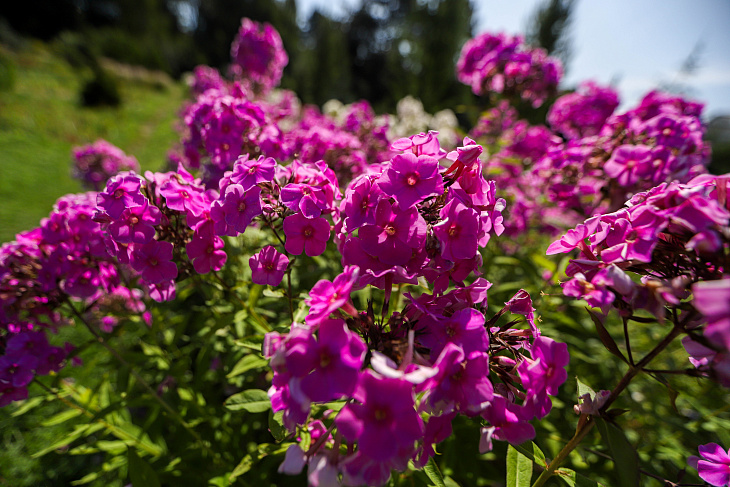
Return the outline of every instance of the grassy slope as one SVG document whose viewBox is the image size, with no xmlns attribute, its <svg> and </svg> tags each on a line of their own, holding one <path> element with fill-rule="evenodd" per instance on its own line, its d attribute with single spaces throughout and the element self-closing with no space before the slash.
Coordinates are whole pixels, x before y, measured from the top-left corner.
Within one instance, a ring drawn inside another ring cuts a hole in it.
<svg viewBox="0 0 730 487">
<path fill-rule="evenodd" d="M 37 226 L 41 218 L 48 215 L 56 199 L 66 193 L 83 191 L 80 183 L 70 177 L 71 151 L 74 146 L 91 142 L 99 138 L 104 138 L 138 159 L 143 169 L 158 169 L 164 164 L 166 152 L 178 137 L 172 127 L 185 95 L 184 86 L 172 83 L 167 89 L 157 89 L 141 83 L 127 82 L 120 84 L 124 103 L 118 108 L 85 109 L 78 104 L 80 77 L 68 64 L 43 45 L 34 44 L 22 52 L 9 54 L 17 66 L 17 76 L 14 88 L 8 92 L 0 92 L 0 242 L 12 240 L 16 233 Z"/>
</svg>

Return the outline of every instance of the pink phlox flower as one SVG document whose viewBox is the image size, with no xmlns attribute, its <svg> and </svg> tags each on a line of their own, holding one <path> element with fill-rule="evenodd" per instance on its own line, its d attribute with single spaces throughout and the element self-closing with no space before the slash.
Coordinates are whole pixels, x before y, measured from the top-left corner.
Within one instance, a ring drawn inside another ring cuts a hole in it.
<svg viewBox="0 0 730 487">
<path fill-rule="evenodd" d="M 257 284 L 276 286 L 280 284 L 287 267 L 290 261 L 285 255 L 280 253 L 273 246 L 269 245 L 263 248 L 249 259 L 249 263 L 252 273 L 252 281 Z"/>
<path fill-rule="evenodd" d="M 367 176 L 361 176 L 352 182 L 348 187 L 340 207 L 345 214 L 345 227 L 342 231 L 351 232 L 366 224 L 375 224 L 375 209 L 379 201 L 383 197 L 383 193 L 377 184 L 373 184 L 371 178 Z"/>
<path fill-rule="evenodd" d="M 446 151 L 440 147 L 437 131 L 430 131 L 427 133 L 421 133 L 408 137 L 401 138 L 391 143 L 390 150 L 395 151 L 400 151 L 404 152 L 409 151 L 418 156 L 425 155 L 440 159 L 446 155 Z"/>
<path fill-rule="evenodd" d="M 122 173 L 110 179 L 105 190 L 97 195 L 97 205 L 101 208 L 113 219 L 118 219 L 126 208 L 146 205 L 147 201 L 144 195 L 140 192 L 141 182 L 140 177 L 133 173 Z"/>
<path fill-rule="evenodd" d="M 440 214 L 442 221 L 433 226 L 434 233 L 441 245 L 441 256 L 448 260 L 453 261 L 473 258 L 477 252 L 478 248 L 479 216 L 476 211 L 463 205 L 458 200 L 454 199 L 441 209 Z"/>
<path fill-rule="evenodd" d="M 340 432 L 349 441 L 357 441 L 358 451 L 368 459 L 377 462 L 390 462 L 405 451 L 408 459 L 415 449 L 415 442 L 423 437 L 424 428 L 423 423 L 414 406 L 415 400 L 412 384 L 403 380 L 378 377 L 375 373 L 367 370 L 362 373 L 355 396 L 358 402 L 346 405 L 335 419 L 336 424 Z"/>
<path fill-rule="evenodd" d="M 544 391 L 553 396 L 557 394 L 559 386 L 563 384 L 567 378 L 567 372 L 565 368 L 569 362 L 569 357 L 567 344 L 558 342 L 546 337 L 542 336 L 534 340 L 531 351 L 533 360 L 525 359 L 518 367 L 518 373 L 527 390 L 536 392 Z"/>
<path fill-rule="evenodd" d="M 192 261 L 195 271 L 201 274 L 208 274 L 211 270 L 216 271 L 221 269 L 227 259 L 226 253 L 222 250 L 225 246 L 224 242 L 220 237 L 214 236 L 207 237 L 199 234 L 196 232 L 190 242 L 186 244 L 186 249 L 189 259 Z"/>
<path fill-rule="evenodd" d="M 693 299 L 692 303 L 694 307 L 704 315 L 707 324 L 704 334 L 711 342 L 730 351 L 730 276 L 723 279 L 710 281 L 701 281 L 692 285 Z"/>
<path fill-rule="evenodd" d="M 327 243 L 330 237 L 330 225 L 324 218 L 318 217 L 309 219 L 300 213 L 296 213 L 285 218 L 283 223 L 283 227 L 286 238 L 285 247 L 288 252 L 295 255 L 299 255 L 303 252 L 310 257 L 321 255 L 325 251 Z"/>
<path fill-rule="evenodd" d="M 130 262 L 133 268 L 142 275 L 147 282 L 153 284 L 174 280 L 178 274 L 178 270 L 176 264 L 172 262 L 173 254 L 173 246 L 170 242 L 153 240 L 141 246 L 135 246 L 130 255 Z"/>
<path fill-rule="evenodd" d="M 323 189 L 307 184 L 291 183 L 281 188 L 281 200 L 283 205 L 295 212 L 301 212 L 306 218 L 314 218 L 318 217 L 329 208 L 328 200 Z"/>
<path fill-rule="evenodd" d="M 489 373 L 488 357 L 486 353 L 473 353 L 471 358 L 467 358 L 462 348 L 454 342 L 446 344 L 433 366 L 439 373 L 418 387 L 419 391 L 428 391 L 427 402 L 433 413 L 449 413 L 453 411 L 458 411 L 470 414 L 483 410 L 484 404 L 493 399 L 493 386 L 488 377 Z"/>
<path fill-rule="evenodd" d="M 177 177 L 173 176 L 166 181 L 159 189 L 160 194 L 164 197 L 168 208 L 182 212 L 189 211 L 197 214 L 197 208 L 204 204 L 201 188 L 195 186 L 190 184 L 183 184 Z"/>
<path fill-rule="evenodd" d="M 694 468 L 696 468 L 701 479 L 716 487 L 725 487 L 730 485 L 730 454 L 719 445 L 715 443 L 710 443 L 698 446 L 701 458 L 694 456 L 688 457 L 688 465 Z"/>
<path fill-rule="evenodd" d="M 337 319 L 324 319 L 319 325 L 318 340 L 314 346 L 309 348 L 308 352 L 313 358 L 314 366 L 312 372 L 301 379 L 301 390 L 312 402 L 325 402 L 349 396 L 354 392 L 358 379 L 367 347 L 360 337 L 348 330 L 343 320 Z"/>
<path fill-rule="evenodd" d="M 226 224 L 234 230 L 237 234 L 244 233 L 246 229 L 251 223 L 254 218 L 262 214 L 262 210 L 260 198 L 261 190 L 257 187 L 253 187 L 246 191 L 241 185 L 233 184 L 226 188 L 221 207 L 224 214 Z"/>
<path fill-rule="evenodd" d="M 262 156 L 255 160 L 250 160 L 248 154 L 244 154 L 238 158 L 233 167 L 233 171 L 230 177 L 231 182 L 235 184 L 240 184 L 246 191 L 259 183 L 273 181 L 275 176 L 275 171 L 277 164 L 273 158 Z"/>
<path fill-rule="evenodd" d="M 591 218 L 583 224 L 579 224 L 576 228 L 568 230 L 565 235 L 560 238 L 560 240 L 553 242 L 548 248 L 545 255 L 553 255 L 559 253 L 567 253 L 584 243 L 585 239 L 594 232 L 598 224 L 598 218 Z"/>
<path fill-rule="evenodd" d="M 153 239 L 156 232 L 154 226 L 160 224 L 161 220 L 161 212 L 156 206 L 148 205 L 145 199 L 145 205 L 130 207 L 123 211 L 118 220 L 111 222 L 108 227 L 108 232 L 117 243 L 127 244 L 133 243 L 138 244 L 143 244 L 148 242 Z"/>
<path fill-rule="evenodd" d="M 374 225 L 365 225 L 359 231 L 359 235 L 362 240 L 362 248 L 368 253 L 378 258 L 384 263 L 390 265 L 405 265 L 411 258 L 414 250 L 421 248 L 425 241 L 426 235 L 426 224 L 415 207 L 404 210 L 391 204 L 386 198 L 378 203 L 376 210 L 376 221 Z"/>
<path fill-rule="evenodd" d="M 510 444 L 518 445 L 535 437 L 535 429 L 524 417 L 525 413 L 520 406 L 510 402 L 502 396 L 495 395 L 483 412 L 481 412 L 481 416 L 489 422 L 491 426 L 482 428 L 479 449 L 482 454 L 492 450 L 492 439 L 509 442 Z"/>
<path fill-rule="evenodd" d="M 304 303 L 311 307 L 306 319 L 307 326 L 315 326 L 341 307 L 345 307 L 347 312 L 351 314 L 357 314 L 352 305 L 348 305 L 351 291 L 358 280 L 359 272 L 358 266 L 348 265 L 343 270 L 332 282 L 325 280 L 321 280 L 316 283 L 310 292 Z"/>
<path fill-rule="evenodd" d="M 460 346 L 467 358 L 487 352 L 489 345 L 489 339 L 484 325 L 485 319 L 483 314 L 472 308 L 466 308 L 457 311 L 448 317 L 436 316 L 429 313 L 419 319 L 418 326 L 425 333 L 419 336 L 419 343 L 429 349 L 432 358 L 437 358 L 447 344 L 452 343 Z"/>
<path fill-rule="evenodd" d="M 407 209 L 428 197 L 440 195 L 443 191 L 443 180 L 440 174 L 438 161 L 433 157 L 424 155 L 418 156 L 411 153 L 405 153 L 394 156 L 386 170 L 377 181 L 378 186 L 386 194 L 393 197 L 402 209 Z"/>
</svg>

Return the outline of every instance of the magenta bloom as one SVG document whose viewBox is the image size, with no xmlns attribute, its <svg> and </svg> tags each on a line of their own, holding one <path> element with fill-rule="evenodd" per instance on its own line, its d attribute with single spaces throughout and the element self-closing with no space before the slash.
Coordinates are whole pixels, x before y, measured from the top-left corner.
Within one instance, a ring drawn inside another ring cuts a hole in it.
<svg viewBox="0 0 730 487">
<path fill-rule="evenodd" d="M 607 175 L 616 179 L 621 186 L 629 186 L 635 183 L 639 180 L 639 172 L 643 166 L 649 165 L 653 161 L 651 147 L 643 145 L 622 145 L 615 150 L 608 161 L 604 164 L 604 170 Z"/>
<path fill-rule="evenodd" d="M 208 237 L 201 236 L 196 233 L 191 241 L 186 245 L 186 249 L 188 256 L 192 262 L 195 270 L 200 274 L 206 274 L 212 270 L 216 271 L 221 269 L 225 263 L 227 257 L 223 249 L 225 245 L 222 239 L 216 236 Z"/>
<path fill-rule="evenodd" d="M 390 265 L 405 265 L 411 258 L 414 251 L 422 247 L 426 237 L 426 224 L 414 206 L 404 211 L 393 205 L 386 199 L 382 199 L 378 204 L 375 214 L 376 221 L 374 225 L 365 225 L 359 231 L 359 235 L 362 240 L 362 248 L 368 253 L 378 258 L 384 263 Z"/>
<path fill-rule="evenodd" d="M 262 213 L 260 198 L 260 189 L 256 187 L 245 191 L 242 185 L 232 184 L 226 188 L 225 195 L 222 205 L 222 209 L 225 216 L 225 223 L 239 233 L 244 233 L 246 229 L 254 218 Z"/>
<path fill-rule="evenodd" d="M 727 349 L 730 349 L 730 278 L 720 280 L 696 282 L 692 287 L 694 298 L 692 303 L 705 317 L 708 324 L 705 330 L 705 336 L 714 343 Z"/>
<path fill-rule="evenodd" d="M 482 435 L 479 448 L 481 454 L 492 450 L 492 439 L 507 441 L 511 444 L 518 445 L 535 437 L 535 428 L 521 416 L 521 407 L 509 402 L 502 396 L 495 395 L 487 408 L 480 415 L 490 422 L 491 426 L 481 430 Z"/>
<path fill-rule="evenodd" d="M 478 252 L 479 216 L 474 210 L 463 205 L 458 200 L 454 199 L 447 204 L 439 213 L 443 221 L 433 227 L 434 233 L 440 242 L 442 256 L 450 261 L 473 258 Z"/>
<path fill-rule="evenodd" d="M 724 450 L 721 446 L 715 443 L 708 444 L 699 446 L 699 452 L 702 459 L 692 455 L 688 460 L 688 464 L 697 469 L 700 477 L 711 485 L 717 487 L 726 487 L 730 485 L 730 454 Z"/>
<path fill-rule="evenodd" d="M 324 402 L 351 395 L 355 390 L 367 347 L 360 337 L 348 330 L 343 319 L 326 319 L 320 324 L 318 340 L 309 347 L 307 351 L 312 360 L 313 371 L 301 380 L 301 389 L 310 400 L 316 402 Z"/>
<path fill-rule="evenodd" d="M 485 327 L 485 318 L 480 312 L 472 308 L 466 308 L 458 311 L 449 317 L 437 319 L 430 314 L 426 315 L 419 320 L 419 325 L 424 325 L 427 332 L 419 339 L 422 345 L 430 349 L 431 357 L 436 358 L 448 343 L 454 343 L 460 346 L 467 357 L 487 352 L 489 345 L 489 339 Z"/>
<path fill-rule="evenodd" d="M 252 281 L 257 284 L 276 286 L 280 284 L 286 269 L 289 263 L 289 259 L 285 255 L 280 253 L 272 246 L 268 245 L 250 258 L 249 262 L 252 272 Z"/>
<path fill-rule="evenodd" d="M 231 47 L 231 54 L 234 74 L 244 77 L 259 84 L 266 90 L 278 85 L 288 60 L 281 38 L 278 32 L 269 23 L 261 24 L 244 17 L 236 38 Z"/>
<path fill-rule="evenodd" d="M 550 395 L 557 395 L 559 386 L 563 384 L 567 378 L 567 372 L 565 368 L 569 362 L 569 357 L 567 344 L 557 342 L 549 338 L 541 336 L 535 339 L 531 351 L 533 359 L 530 363 L 526 360 L 519 365 L 518 372 L 525 386 L 529 391 L 540 392 L 545 391 Z"/>
<path fill-rule="evenodd" d="M 112 222 L 108 228 L 109 233 L 114 240 L 119 243 L 126 244 L 132 243 L 139 244 L 143 244 L 148 242 L 154 238 L 155 232 L 154 225 L 158 225 L 161 220 L 161 212 L 157 207 L 148 205 L 146 198 L 144 206 L 136 206 L 125 209 L 119 219 Z"/>
<path fill-rule="evenodd" d="M 233 172 L 230 177 L 231 183 L 240 184 L 247 191 L 258 183 L 272 181 L 275 175 L 276 161 L 270 157 L 261 156 L 256 160 L 249 160 L 247 153 L 238 158 L 233 167 Z"/>
<path fill-rule="evenodd" d="M 387 169 L 378 180 L 378 185 L 384 193 L 394 198 L 402 209 L 407 209 L 429 196 L 438 196 L 444 191 L 443 180 L 439 173 L 439 165 L 437 159 L 427 155 L 417 156 L 411 153 L 405 153 L 394 156 Z"/>
<path fill-rule="evenodd" d="M 361 402 L 346 405 L 335 420 L 339 430 L 348 441 L 358 441 L 359 452 L 376 462 L 386 462 L 394 458 L 402 450 L 414 450 L 416 441 L 422 437 L 424 429 L 423 423 L 414 406 L 415 399 L 411 384 L 405 380 L 378 378 L 369 370 L 362 374 L 355 396 Z"/>
<path fill-rule="evenodd" d="M 320 216 L 323 211 L 327 209 L 328 203 L 326 195 L 323 189 L 307 184 L 291 183 L 281 189 L 281 202 L 288 208 L 294 211 L 300 211 L 306 218 L 315 218 Z"/>
<path fill-rule="evenodd" d="M 139 177 L 132 174 L 112 178 L 108 183 L 105 191 L 98 194 L 97 199 L 97 205 L 105 211 L 111 218 L 116 219 L 120 217 L 126 208 L 145 205 L 147 201 L 140 191 L 141 181 Z"/>
<path fill-rule="evenodd" d="M 351 265 L 344 267 L 343 273 L 339 275 L 331 282 L 327 280 L 321 280 L 316 283 L 310 292 L 310 297 L 305 301 L 310 307 L 310 311 L 306 318 L 307 325 L 314 326 L 341 307 L 345 306 L 348 302 L 351 290 L 358 279 L 359 273 L 358 267 Z"/>
<path fill-rule="evenodd" d="M 173 246 L 170 242 L 153 240 L 143 245 L 137 246 L 132 250 L 130 257 L 130 262 L 133 268 L 140 273 L 147 282 L 154 284 L 175 279 L 179 273 L 176 264 L 172 262 L 173 252 Z"/>
<path fill-rule="evenodd" d="M 283 223 L 283 227 L 286 237 L 285 247 L 288 252 L 295 255 L 299 255 L 303 252 L 310 257 L 321 255 L 326 248 L 327 242 L 330 237 L 330 225 L 325 219 L 320 217 L 308 219 L 300 213 L 296 213 L 285 218 Z"/>
</svg>

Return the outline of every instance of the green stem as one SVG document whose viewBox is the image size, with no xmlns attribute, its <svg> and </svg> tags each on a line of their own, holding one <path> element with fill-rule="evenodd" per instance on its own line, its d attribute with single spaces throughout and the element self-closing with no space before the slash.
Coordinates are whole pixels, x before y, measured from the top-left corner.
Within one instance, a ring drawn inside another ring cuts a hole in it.
<svg viewBox="0 0 730 487">
<path fill-rule="evenodd" d="M 673 328 L 670 333 L 634 366 L 629 363 L 629 369 L 611 392 L 600 411 L 601 413 L 605 412 L 608 408 L 618 397 L 629 384 L 634 377 L 678 336 L 683 332 L 683 327 L 675 321 Z M 560 466 L 574 449 L 578 446 L 595 424 L 592 418 L 588 416 L 588 419 L 578 427 L 574 436 L 563 448 L 540 475 L 532 487 L 542 487 Z"/>
</svg>

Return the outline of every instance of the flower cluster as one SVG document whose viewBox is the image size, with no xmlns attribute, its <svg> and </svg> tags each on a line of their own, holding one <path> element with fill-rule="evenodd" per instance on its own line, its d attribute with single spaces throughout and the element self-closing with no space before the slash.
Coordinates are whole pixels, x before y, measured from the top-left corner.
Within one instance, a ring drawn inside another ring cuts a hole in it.
<svg viewBox="0 0 730 487">
<path fill-rule="evenodd" d="M 588 81 L 581 84 L 576 92 L 561 96 L 551 107 L 547 116 L 547 121 L 553 129 L 570 139 L 575 139 L 597 135 L 608 118 L 619 105 L 619 97 L 615 90 L 609 87 L 603 87 L 594 82 Z"/>
<path fill-rule="evenodd" d="M 98 191 L 102 189 L 109 178 L 123 171 L 139 171 L 139 164 L 133 156 L 128 156 L 119 148 L 104 140 L 98 140 L 92 144 L 74 148 L 73 152 L 74 162 L 72 174 L 74 178 L 81 180 L 83 185 L 89 190 Z"/>
<path fill-rule="evenodd" d="M 497 34 L 483 33 L 467 41 L 463 47 L 456 67 L 458 80 L 470 86 L 476 95 L 490 95 L 496 93 L 509 97 L 516 97 L 529 102 L 535 107 L 539 107 L 545 100 L 556 92 L 562 74 L 562 64 L 555 58 L 549 57 L 544 49 L 526 47 L 521 36 L 510 36 L 503 33 Z"/>
<path fill-rule="evenodd" d="M 709 373 L 724 385 L 730 387 L 730 281 L 726 273 L 730 248 L 730 206 L 727 195 L 730 178 L 702 175 L 685 184 L 664 183 L 646 192 L 637 194 L 619 211 L 594 217 L 572 229 L 548 248 L 547 255 L 579 249 L 579 258 L 572 260 L 566 271 L 571 279 L 563 284 L 564 293 L 569 296 L 585 299 L 590 306 L 601 308 L 604 313 L 615 307 L 624 316 L 630 318 L 635 310 L 644 309 L 663 322 L 668 309 L 682 310 L 681 323 L 688 336 L 683 340 L 695 366 Z M 684 303 L 691 293 L 693 297 L 690 307 Z M 633 280 L 630 274 L 639 275 L 640 282 Z"/>
<path fill-rule="evenodd" d="M 503 200 L 496 198 L 494 183 L 483 179 L 479 157 L 483 149 L 468 138 L 452 153 L 443 152 L 433 132 L 396 140 L 390 149 L 401 152 L 382 165 L 350 182 L 337 214 L 337 239 L 345 271 L 332 281 L 321 280 L 309 291 L 309 311 L 303 323 L 294 323 L 288 334 L 269 333 L 263 351 L 270 358 L 274 376 L 269 393 L 274 411 L 283 411 L 283 422 L 290 431 L 308 432 L 314 444 L 305 452 L 297 444 L 291 447 L 280 471 L 297 474 L 308 463 L 310 484 L 319 485 L 323 478 L 336 479 L 341 474 L 346 485 L 383 485 L 393 470 L 403 471 L 412 460 L 419 469 L 434 455 L 433 445 L 450 436 L 452 420 L 459 414 L 483 419 L 481 452 L 492 450 L 492 439 L 520 443 L 535 436 L 529 420 L 544 417 L 551 409 L 550 397 L 566 379 L 567 347 L 539 334 L 529 296 L 521 290 L 496 317 L 486 318 L 487 291 L 491 284 L 482 278 L 473 279 L 482 261 L 478 252 L 493 234 L 501 234 Z M 403 309 L 387 313 L 394 283 L 417 283 L 420 277 L 433 284 L 433 294 L 405 295 L 408 301 Z M 371 303 L 367 311 L 357 311 L 350 294 L 368 285 L 385 290 L 382 316 L 376 316 Z M 495 324 L 507 311 L 525 315 L 530 329 L 523 330 Z M 318 418 L 312 405 L 345 400 L 339 412 L 325 412 L 325 418 Z M 332 429 L 324 430 L 321 421 L 333 416 Z M 286 233 L 285 250 L 290 251 L 292 234 Z M 341 455 L 339 445 L 347 442 L 348 454 Z M 449 169 L 442 168 L 440 160 L 451 161 Z M 276 256 L 268 258 L 272 275 Z M 315 205 L 298 203 L 300 211 Z"/>
<path fill-rule="evenodd" d="M 244 18 L 238 33 L 231 46 L 231 53 L 232 63 L 231 70 L 234 76 L 252 83 L 253 90 L 265 92 L 278 85 L 283 73 L 284 68 L 289 61 L 279 33 L 268 23 L 263 24 Z"/>
<path fill-rule="evenodd" d="M 95 206 L 95 192 L 77 195 L 68 195 L 58 200 L 51 215 L 42 221 L 40 227 L 18 235 L 15 241 L 4 244 L 0 249 L 0 347 L 3 351 L 0 357 L 0 407 L 28 396 L 27 385 L 38 375 L 46 375 L 61 368 L 72 348 L 69 344 L 55 347 L 48 342 L 47 331 L 55 332 L 60 326 L 70 323 L 64 314 L 68 314 L 74 301 L 86 304 L 85 312 L 95 317 L 94 324 L 107 331 L 117 323 L 117 316 L 145 313 L 145 308 L 140 290 L 126 287 L 130 269 L 118 264 L 107 252 L 99 225 L 93 221 Z"/>
<path fill-rule="evenodd" d="M 505 191 L 511 210 L 507 232 L 511 235 L 523 234 L 528 228 L 538 228 L 547 233 L 554 234 L 589 217 L 618 209 L 631 196 L 663 182 L 677 181 L 685 182 L 704 172 L 709 156 L 709 148 L 702 139 L 704 131 L 699 117 L 701 105 L 655 92 L 646 95 L 639 106 L 623 114 L 608 116 L 617 100 L 610 89 L 588 84 L 582 91 L 559 98 L 549 116 L 554 127 L 571 139 L 564 141 L 545 126 L 531 126 L 525 121 L 515 121 L 516 114 L 506 106 L 497 107 L 484 115 L 471 134 L 476 140 L 491 144 L 495 155 L 487 163 L 487 171 Z M 562 116 L 565 111 L 585 117 L 577 126 L 584 127 L 579 132 L 565 124 L 577 120 L 576 116 Z M 596 111 L 580 108 L 586 104 L 595 107 Z"/>
</svg>

